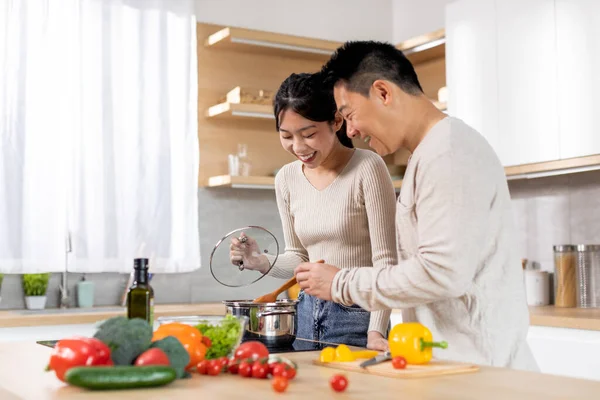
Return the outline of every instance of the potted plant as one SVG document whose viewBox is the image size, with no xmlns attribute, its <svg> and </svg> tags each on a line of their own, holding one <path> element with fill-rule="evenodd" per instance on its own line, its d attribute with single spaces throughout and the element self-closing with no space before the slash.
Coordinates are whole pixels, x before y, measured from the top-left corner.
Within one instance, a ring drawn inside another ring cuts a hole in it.
<svg viewBox="0 0 600 400">
<path fill-rule="evenodd" d="M 50 273 L 39 273 L 35 274 L 23 274 L 23 287 L 26 304 L 27 309 L 44 309 L 46 302 L 46 292 L 50 275 Z"/>
</svg>

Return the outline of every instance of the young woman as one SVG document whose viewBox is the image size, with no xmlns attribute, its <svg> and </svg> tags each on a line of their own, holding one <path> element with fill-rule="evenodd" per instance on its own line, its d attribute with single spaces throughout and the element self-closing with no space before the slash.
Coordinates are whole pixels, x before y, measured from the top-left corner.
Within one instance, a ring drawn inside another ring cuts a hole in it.
<svg viewBox="0 0 600 400">
<path fill-rule="evenodd" d="M 276 198 L 282 222 L 285 242 L 285 252 L 279 256 L 269 275 L 285 279 L 292 278 L 295 269 L 301 262 L 321 260 L 343 268 L 362 267 L 382 267 L 394 264 L 397 260 L 395 242 L 395 194 L 391 179 L 383 159 L 374 152 L 354 148 L 352 142 L 346 135 L 345 122 L 337 111 L 333 93 L 324 86 L 320 74 L 292 74 L 280 86 L 274 101 L 274 113 L 282 147 L 299 159 L 284 166 L 278 173 L 275 180 Z M 389 324 L 390 311 L 368 312 L 357 306 L 349 307 L 318 299 L 300 291 L 299 295 L 297 337 L 313 340 L 384 350 L 387 346 L 386 337 Z M 257 243 L 248 236 L 244 244 L 234 238 L 231 245 L 231 262 L 236 263 L 243 261 L 245 268 L 266 272 L 269 268 L 271 259 L 266 255 L 259 253 Z"/>
</svg>

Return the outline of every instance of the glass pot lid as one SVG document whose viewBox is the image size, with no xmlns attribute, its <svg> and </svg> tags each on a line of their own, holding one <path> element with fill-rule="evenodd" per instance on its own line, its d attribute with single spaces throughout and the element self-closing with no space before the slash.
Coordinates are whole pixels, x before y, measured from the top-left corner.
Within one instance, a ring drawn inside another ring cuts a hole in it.
<svg viewBox="0 0 600 400">
<path fill-rule="evenodd" d="M 237 229 L 227 234 L 217 242 L 210 256 L 210 268 L 212 276 L 222 285 L 230 287 L 240 287 L 249 285 L 256 282 L 269 273 L 276 261 L 279 254 L 279 245 L 277 239 L 271 232 L 264 228 L 255 225 Z"/>
</svg>

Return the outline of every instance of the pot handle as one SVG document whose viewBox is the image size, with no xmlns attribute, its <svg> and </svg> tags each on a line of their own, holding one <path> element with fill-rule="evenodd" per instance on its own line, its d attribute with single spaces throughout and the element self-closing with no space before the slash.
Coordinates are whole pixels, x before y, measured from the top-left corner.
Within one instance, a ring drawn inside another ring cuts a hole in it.
<svg viewBox="0 0 600 400">
<path fill-rule="evenodd" d="M 295 313 L 295 311 L 285 310 L 274 310 L 272 311 L 262 311 L 264 312 L 259 311 L 256 313 L 256 317 L 259 318 L 266 316 L 280 315 L 293 314 Z"/>
</svg>

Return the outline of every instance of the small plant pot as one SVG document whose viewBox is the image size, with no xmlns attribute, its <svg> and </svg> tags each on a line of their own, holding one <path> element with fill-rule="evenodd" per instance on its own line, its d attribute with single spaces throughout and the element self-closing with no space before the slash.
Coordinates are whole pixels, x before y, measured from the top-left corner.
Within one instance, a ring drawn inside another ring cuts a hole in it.
<svg viewBox="0 0 600 400">
<path fill-rule="evenodd" d="M 43 309 L 45 308 L 46 300 L 46 296 L 25 296 L 26 305 L 27 309 Z"/>
</svg>

